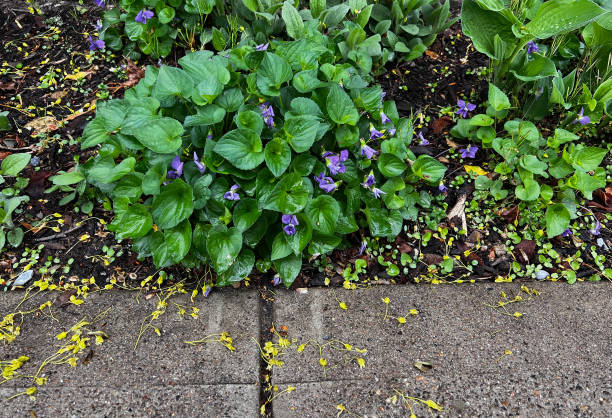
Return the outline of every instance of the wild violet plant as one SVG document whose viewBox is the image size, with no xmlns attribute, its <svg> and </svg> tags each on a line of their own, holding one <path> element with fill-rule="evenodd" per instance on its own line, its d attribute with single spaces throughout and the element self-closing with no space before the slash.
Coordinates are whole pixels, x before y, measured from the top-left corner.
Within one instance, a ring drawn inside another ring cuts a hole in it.
<svg viewBox="0 0 612 418">
<path fill-rule="evenodd" d="M 271 264 L 288 287 L 301 269 L 303 256 L 312 257 L 326 254 L 341 245 L 346 236 L 364 227 L 370 236 L 394 238 L 401 231 L 403 219 L 415 219 L 420 196 L 412 184 L 424 183 L 437 187 L 447 168 L 429 155 L 415 156 L 408 147 L 413 137 L 412 120 L 399 118 L 394 102 L 384 101 L 381 86 L 369 86 L 350 65 L 335 63 L 333 53 L 312 41 L 302 39 L 289 42 L 271 42 L 265 51 L 250 44 L 216 56 L 210 51 L 194 52 L 178 60 L 181 68 L 149 66 L 139 84 L 127 91 L 124 98 L 99 104 L 95 119 L 88 124 L 83 135 L 82 148 L 100 145 L 98 155 L 78 167 L 79 177 L 83 176 L 112 202 L 115 219 L 109 226 L 118 239 L 131 239 L 140 257 L 151 257 L 159 268 L 179 263 L 195 267 L 208 263 L 216 271 L 218 286 L 241 280 L 256 266 L 264 270 Z"/>
</svg>

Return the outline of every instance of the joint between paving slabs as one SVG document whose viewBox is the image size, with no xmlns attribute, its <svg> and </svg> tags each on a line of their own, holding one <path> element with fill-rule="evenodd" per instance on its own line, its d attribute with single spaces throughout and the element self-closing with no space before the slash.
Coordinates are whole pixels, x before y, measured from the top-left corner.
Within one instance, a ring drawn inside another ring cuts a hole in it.
<svg viewBox="0 0 612 418">
<path fill-rule="evenodd" d="M 260 301 L 259 306 L 260 314 L 258 342 L 260 347 L 263 347 L 267 341 L 272 341 L 274 334 L 271 330 L 273 326 L 274 302 L 273 294 L 265 286 L 260 291 Z M 259 359 L 259 402 L 260 408 L 265 408 L 265 414 L 260 415 L 269 418 L 273 418 L 273 401 L 271 400 L 273 393 L 270 389 L 272 382 L 272 368 L 268 369 L 268 364 L 260 354 Z M 261 409 L 257 412 L 260 414 Z"/>
</svg>

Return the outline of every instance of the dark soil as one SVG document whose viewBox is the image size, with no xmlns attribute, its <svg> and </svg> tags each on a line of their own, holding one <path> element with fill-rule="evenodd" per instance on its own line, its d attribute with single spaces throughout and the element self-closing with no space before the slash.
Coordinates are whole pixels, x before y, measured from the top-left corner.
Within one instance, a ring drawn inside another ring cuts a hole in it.
<svg viewBox="0 0 612 418">
<path fill-rule="evenodd" d="M 44 193 L 51 185 L 47 178 L 61 170 L 67 171 L 74 166 L 75 157 L 85 162 L 93 152 L 81 150 L 78 141 L 83 129 L 94 113 L 91 109 L 100 96 L 109 91 L 111 97 L 121 97 L 124 90 L 136 82 L 143 69 L 119 56 L 99 53 L 90 59 L 86 33 L 91 33 L 100 10 L 96 8 L 77 10 L 74 3 L 65 2 L 49 5 L 43 17 L 9 7 L 0 7 L 0 54 L 10 71 L 0 74 L 0 110 L 8 110 L 13 130 L 0 134 L 0 158 L 18 151 L 27 151 L 41 158 L 38 167 L 28 167 L 22 175 L 30 181 L 25 191 L 31 199 L 22 212 L 13 216 L 27 231 L 23 243 L 19 248 L 8 248 L 0 256 L 0 286 L 21 272 L 27 262 L 22 260 L 26 248 L 33 249 L 44 243 L 39 260 L 60 259 L 51 263 L 59 268 L 55 276 L 60 283 L 94 277 L 101 286 L 113 276 L 120 280 L 141 280 L 156 271 L 150 259 L 139 262 L 127 242 L 117 243 L 101 222 L 111 223 L 113 214 L 103 209 L 102 202 L 96 202 L 90 215 L 76 210 L 74 202 L 60 207 L 60 201 L 67 193 Z M 378 79 L 390 99 L 395 100 L 401 115 L 424 114 L 419 128 L 431 143 L 428 147 L 413 146 L 414 153 L 428 153 L 449 165 L 449 173 L 461 174 L 462 164 L 446 157 L 449 147 L 461 145 L 448 142 L 448 131 L 452 125 L 451 116 L 440 116 L 440 109 L 456 105 L 458 98 L 470 99 L 474 104 L 486 97 L 487 82 L 476 73 L 488 64 L 486 57 L 474 51 L 468 38 L 461 34 L 459 24 L 455 24 L 437 39 L 426 55 L 411 63 L 400 64 Z M 407 274 L 391 278 L 374 258 L 359 254 L 360 235 L 354 233 L 353 247 L 335 251 L 324 260 L 325 269 L 306 263 L 293 288 L 320 285 L 329 277 L 332 285 L 342 285 L 342 270 L 361 256 L 368 261 L 368 278 L 378 277 L 381 282 L 407 283 L 427 271 L 427 264 L 439 264 L 445 254 L 445 245 L 441 240 L 431 239 L 427 247 L 419 249 L 426 259 Z M 472 234 L 456 242 L 449 252 L 450 256 L 459 255 L 464 263 L 477 260 L 471 279 L 491 279 L 508 274 L 512 259 L 499 256 L 494 252 L 508 240 L 490 229 L 489 235 Z M 535 243 L 523 241 L 514 251 L 515 259 L 523 264 L 536 261 Z M 413 253 L 419 246 L 418 242 L 401 234 L 391 245 L 401 252 Z M 450 189 L 445 198 L 449 211 L 463 193 L 471 198 L 473 187 L 469 185 L 459 189 Z M 573 254 L 575 249 L 568 240 L 555 239 L 554 244 L 561 254 Z M 267 284 L 272 280 L 270 274 L 253 274 L 250 286 Z M 181 267 L 166 270 L 176 278 L 197 276 Z M 488 227 L 497 226 L 502 232 L 509 221 L 498 216 Z M 105 246 L 115 251 L 115 258 L 107 265 L 103 259 Z M 41 78 L 54 72 L 56 83 L 45 87 Z M 44 228 L 38 229 L 31 226 L 43 219 L 49 219 Z M 469 164 L 479 165 L 487 155 L 481 154 Z M 452 227 L 456 222 L 443 218 L 441 226 Z M 578 274 L 584 276 L 594 273 L 586 266 Z M 606 228 L 601 235 L 610 242 L 612 236 Z M 586 251 L 583 255 L 585 265 L 593 265 Z M 68 271 L 62 272 L 70 258 L 75 259 Z M 588 242 L 594 239 L 586 233 L 579 237 Z M 436 187 L 429 190 L 431 196 L 440 194 Z M 82 77 L 65 78 L 80 72 Z M 57 225 L 57 219 L 63 219 L 63 225 Z M 410 231 L 417 223 L 408 223 Z M 59 226 L 59 233 L 49 228 Z M 605 208 L 603 198 L 597 201 Z M 41 261 L 33 269 L 43 266 Z"/>
</svg>

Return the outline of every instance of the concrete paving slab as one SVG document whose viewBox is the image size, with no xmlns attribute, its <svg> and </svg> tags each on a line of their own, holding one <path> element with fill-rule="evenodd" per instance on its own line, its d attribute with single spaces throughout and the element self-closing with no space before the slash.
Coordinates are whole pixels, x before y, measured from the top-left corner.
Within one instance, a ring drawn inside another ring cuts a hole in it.
<svg viewBox="0 0 612 418">
<path fill-rule="evenodd" d="M 277 327 L 288 326 L 290 337 L 298 338 L 298 344 L 313 339 L 321 343 L 337 340 L 368 350 L 363 356 L 367 366 L 361 370 L 355 361 L 343 362 L 344 352 L 324 349 L 323 355 L 329 365 L 324 376 L 317 347 L 309 346 L 301 354 L 295 349 L 286 350 L 283 356 L 284 367 L 273 369 L 273 382 L 282 388 L 290 384 L 298 389 L 274 402 L 275 417 L 294 416 L 334 416 L 336 403 L 352 403 L 357 413 L 374 416 L 406 416 L 406 409 L 392 409 L 386 401 L 401 382 L 406 394 L 431 399 L 456 410 L 449 415 L 486 416 L 517 414 L 532 416 L 577 415 L 612 416 L 612 334 L 610 285 L 587 283 L 572 286 L 559 283 L 532 283 L 528 286 L 540 291 L 541 295 L 530 300 L 523 291 L 523 301 L 508 305 L 508 313 L 522 312 L 521 318 L 501 314 L 482 303 L 497 304 L 502 290 L 511 298 L 521 293 L 519 284 L 486 284 L 451 286 L 384 286 L 354 291 L 335 290 L 311 289 L 305 294 L 281 291 L 276 296 L 274 321 Z M 395 319 L 383 320 L 385 304 L 380 300 L 385 297 L 391 298 L 389 313 L 395 316 L 406 315 L 406 323 L 400 326 Z M 433 370 L 420 371 L 413 365 L 418 360 L 433 363 Z M 344 301 L 349 309 L 341 310 L 337 301 Z M 409 309 L 419 309 L 417 316 L 409 316 Z"/>
<path fill-rule="evenodd" d="M 167 312 L 152 324 L 160 329 L 162 336 L 157 336 L 151 328 L 143 334 L 136 351 L 134 347 L 142 322 L 156 309 L 157 297 L 146 300 L 140 296 L 140 304 L 136 300 L 136 293 L 117 291 L 91 294 L 80 306 L 69 304 L 63 308 L 53 307 L 53 313 L 58 322 L 46 316 L 26 317 L 21 334 L 12 344 L 0 345 L 0 360 L 8 360 L 25 354 L 31 358 L 23 371 L 33 370 L 43 359 L 57 351 L 61 344 L 55 336 L 68 329 L 82 319 L 91 319 L 110 308 L 107 314 L 96 323 L 98 329 L 108 334 L 109 338 L 102 346 L 92 345 L 93 356 L 89 362 L 73 368 L 66 364 L 47 368 L 45 372 L 49 386 L 95 386 L 100 385 L 119 388 L 138 386 L 236 384 L 257 384 L 259 377 L 259 352 L 251 337 L 259 338 L 259 297 L 258 292 L 229 289 L 215 292 L 205 299 L 200 297 L 192 304 L 187 295 L 174 296 L 168 303 Z M 235 339 L 236 352 L 231 352 L 217 343 L 194 346 L 186 344 L 185 340 L 194 340 L 226 331 Z M 11 292 L 0 297 L 0 313 L 9 313 L 22 297 L 23 293 Z M 20 309 L 38 306 L 48 299 L 58 297 L 54 294 L 43 294 Z M 176 303 L 187 307 L 187 314 L 181 320 Z M 189 316 L 192 306 L 199 308 L 198 319 Z M 15 380 L 3 386 L 24 385 L 23 381 Z"/>
<path fill-rule="evenodd" d="M 443 411 L 430 410 L 419 401 L 409 401 L 413 411 L 418 417 L 433 416 L 456 417 L 498 417 L 502 416 L 523 417 L 612 417 L 612 404 L 609 385 L 607 390 L 597 386 L 610 379 L 602 372 L 597 376 L 571 375 L 539 375 L 535 378 L 497 374 L 484 374 L 476 378 L 468 376 L 456 376 L 451 381 L 448 377 L 424 376 L 418 378 L 354 381 L 327 381 L 295 384 L 295 392 L 277 397 L 274 402 L 274 418 L 299 417 L 335 417 L 338 412 L 337 405 L 341 404 L 349 411 L 359 417 L 408 417 L 411 411 L 394 389 L 407 396 L 417 397 L 423 400 L 434 400 Z"/>
<path fill-rule="evenodd" d="M 42 387 L 34 402 L 26 396 L 19 397 L 3 403 L 0 415 L 7 417 L 126 417 L 169 417 L 173 416 L 184 417 L 257 417 L 259 406 L 258 387 L 254 385 L 177 385 L 173 386 L 117 387 L 94 386 Z M 0 398 L 4 399 L 25 388 L 0 388 Z"/>
<path fill-rule="evenodd" d="M 332 290 L 324 289 L 309 289 L 307 294 L 280 290 L 276 296 L 274 321 L 277 326 L 288 326 L 290 337 L 296 337 L 299 343 L 312 339 L 322 343 L 336 339 L 369 350 L 364 356 L 367 366 L 362 370 L 354 363 L 328 370 L 324 380 L 337 380 L 413 376 L 419 371 L 412 365 L 417 360 L 431 362 L 439 373 L 499 373 L 522 369 L 531 371 L 543 369 L 560 370 L 569 367 L 579 370 L 603 369 L 610 370 L 612 354 L 612 323 L 609 319 L 612 311 L 611 287 L 607 284 L 587 284 L 571 286 L 559 283 L 533 283 L 528 286 L 540 291 L 541 295 L 531 300 L 522 292 L 523 301 L 508 305 L 508 313 L 521 312 L 522 318 L 511 317 L 484 305 L 497 303 L 503 290 L 510 298 L 521 292 L 518 284 L 495 285 L 489 284 L 450 286 L 383 286 L 353 291 L 335 290 L 337 299 L 346 303 L 348 310 L 341 310 Z M 276 383 L 299 383 L 323 380 L 318 351 L 312 344 L 302 352 L 288 349 L 283 357 L 286 367 L 273 369 Z M 389 314 L 406 316 L 406 323 L 401 325 L 394 319 L 382 320 L 386 305 L 380 300 L 385 297 L 390 297 Z M 326 350 L 328 363 L 341 359 L 345 353 Z M 506 350 L 511 350 L 513 354 L 496 361 Z M 413 317 L 409 314 L 409 309 L 418 309 L 419 314 Z"/>
</svg>

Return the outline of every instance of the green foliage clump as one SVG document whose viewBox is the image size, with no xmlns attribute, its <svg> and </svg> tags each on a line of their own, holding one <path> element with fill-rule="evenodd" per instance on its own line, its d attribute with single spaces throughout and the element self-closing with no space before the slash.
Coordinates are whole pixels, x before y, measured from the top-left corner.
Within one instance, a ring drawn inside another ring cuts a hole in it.
<svg viewBox="0 0 612 418">
<path fill-rule="evenodd" d="M 191 266 L 209 263 L 217 273 L 220 286 L 243 279 L 255 266 L 264 271 L 272 265 L 288 287 L 301 269 L 303 255 L 316 256 L 327 253 L 342 244 L 344 237 L 366 226 L 372 236 L 393 238 L 401 232 L 403 220 L 416 218 L 419 195 L 412 186 L 418 182 L 438 185 L 447 168 L 429 155 L 415 156 L 408 147 L 413 137 L 412 120 L 400 118 L 393 101 L 384 101 L 381 86 L 369 86 L 349 64 L 337 64 L 325 38 L 318 41 L 305 39 L 271 43 L 267 51 L 259 51 L 251 46 L 241 46 L 222 56 L 205 50 L 189 54 L 179 60 L 181 68 L 148 66 L 145 77 L 121 99 L 100 104 L 95 119 L 85 128 L 82 145 L 86 148 L 101 144 L 98 155 L 78 167 L 88 181 L 111 199 L 116 219 L 108 226 L 120 239 L 131 238 L 140 257 L 152 256 L 158 268 L 179 263 Z"/>
</svg>

